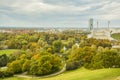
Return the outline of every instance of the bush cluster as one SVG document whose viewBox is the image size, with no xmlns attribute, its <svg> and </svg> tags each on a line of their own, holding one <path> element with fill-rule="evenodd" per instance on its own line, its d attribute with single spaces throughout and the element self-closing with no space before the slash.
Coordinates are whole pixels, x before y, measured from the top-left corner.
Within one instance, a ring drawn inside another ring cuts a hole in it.
<svg viewBox="0 0 120 80">
<path fill-rule="evenodd" d="M 76 49 L 71 53 L 67 62 L 67 70 L 72 70 L 77 68 L 83 66 L 86 68 L 90 69 L 94 69 L 109 68 L 120 68 L 120 55 L 119 51 L 115 50 L 117 49 L 108 48 L 98 47 L 99 48 L 87 47 L 82 47 L 84 48 L 80 48 Z"/>
<path fill-rule="evenodd" d="M 11 71 L 0 71 L 0 78 L 9 77 L 13 76 L 13 72 Z"/>
</svg>

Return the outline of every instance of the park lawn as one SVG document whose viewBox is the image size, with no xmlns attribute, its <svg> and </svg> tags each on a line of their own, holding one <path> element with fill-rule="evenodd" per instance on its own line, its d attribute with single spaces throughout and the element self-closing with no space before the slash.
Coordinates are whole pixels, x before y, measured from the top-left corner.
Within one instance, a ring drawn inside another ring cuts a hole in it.
<svg viewBox="0 0 120 80">
<path fill-rule="evenodd" d="M 14 52 L 19 50 L 17 49 L 7 49 L 5 50 L 0 50 L 0 55 L 5 54 L 9 55 Z"/>
<path fill-rule="evenodd" d="M 114 33 L 116 34 L 112 34 L 111 37 L 113 37 L 115 39 L 120 41 L 120 33 Z"/>
<path fill-rule="evenodd" d="M 15 77 L 11 77 L 13 78 L 7 78 L 1 79 L 0 77 L 0 80 L 30 80 L 28 79 L 19 78 Z"/>
<path fill-rule="evenodd" d="M 3 79 L 6 80 L 115 80 L 119 75 L 120 77 L 120 68 L 106 69 L 91 70 L 88 70 L 84 68 L 82 68 L 75 70 L 71 71 L 67 71 L 57 76 L 55 76 L 47 78 L 40 78 L 42 79 L 38 78 L 34 78 L 28 79 L 29 78 L 24 79 L 26 78 L 20 78 L 14 77 Z M 2 80 L 1 78 L 0 80 Z"/>
</svg>

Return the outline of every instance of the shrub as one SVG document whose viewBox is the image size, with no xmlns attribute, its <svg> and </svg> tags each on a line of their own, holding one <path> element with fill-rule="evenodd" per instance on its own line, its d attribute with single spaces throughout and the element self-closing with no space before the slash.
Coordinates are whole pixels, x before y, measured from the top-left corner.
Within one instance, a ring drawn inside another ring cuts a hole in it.
<svg viewBox="0 0 120 80">
<path fill-rule="evenodd" d="M 4 54 L 0 56 L 0 67 L 6 66 L 8 59 L 7 55 L 5 54 Z"/>
<path fill-rule="evenodd" d="M 79 67 L 80 67 L 80 62 L 78 61 L 68 61 L 66 66 L 66 70 L 73 70 Z"/>
<path fill-rule="evenodd" d="M 11 71 L 6 71 L 8 70 L 4 71 L 0 71 L 0 77 L 2 78 L 6 77 L 10 77 L 13 76 L 13 72 Z"/>
</svg>

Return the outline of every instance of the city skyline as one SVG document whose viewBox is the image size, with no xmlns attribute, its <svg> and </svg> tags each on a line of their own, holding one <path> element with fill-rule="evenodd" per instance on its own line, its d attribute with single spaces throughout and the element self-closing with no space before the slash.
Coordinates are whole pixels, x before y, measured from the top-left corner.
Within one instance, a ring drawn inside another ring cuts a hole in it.
<svg viewBox="0 0 120 80">
<path fill-rule="evenodd" d="M 26 26 L 31 27 L 37 26 L 38 27 L 74 27 L 87 28 L 88 26 L 88 20 L 91 18 L 95 19 L 94 20 L 94 27 L 97 27 L 97 21 L 99 21 L 99 26 L 101 27 L 105 27 L 107 28 L 108 21 L 110 21 L 110 27 L 120 27 L 120 1 L 118 0 L 97 0 L 58 0 L 60 1 L 56 0 L 0 0 L 0 26 L 11 26 L 22 27 Z"/>
</svg>

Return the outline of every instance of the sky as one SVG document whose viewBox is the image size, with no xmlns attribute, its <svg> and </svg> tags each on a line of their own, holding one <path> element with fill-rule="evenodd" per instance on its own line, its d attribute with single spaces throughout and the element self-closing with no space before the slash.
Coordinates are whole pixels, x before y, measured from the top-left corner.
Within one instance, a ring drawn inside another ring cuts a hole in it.
<svg viewBox="0 0 120 80">
<path fill-rule="evenodd" d="M 98 26 L 97 25 L 97 20 L 99 23 L 99 27 L 107 27 L 107 22 L 110 21 L 110 27 L 120 27 L 120 0 L 0 0 L 0 26 L 5 26 L 24 27 L 72 27 L 87 28 L 88 26 L 88 20 L 91 18 L 95 19 L 94 20 L 94 27 Z"/>
</svg>

